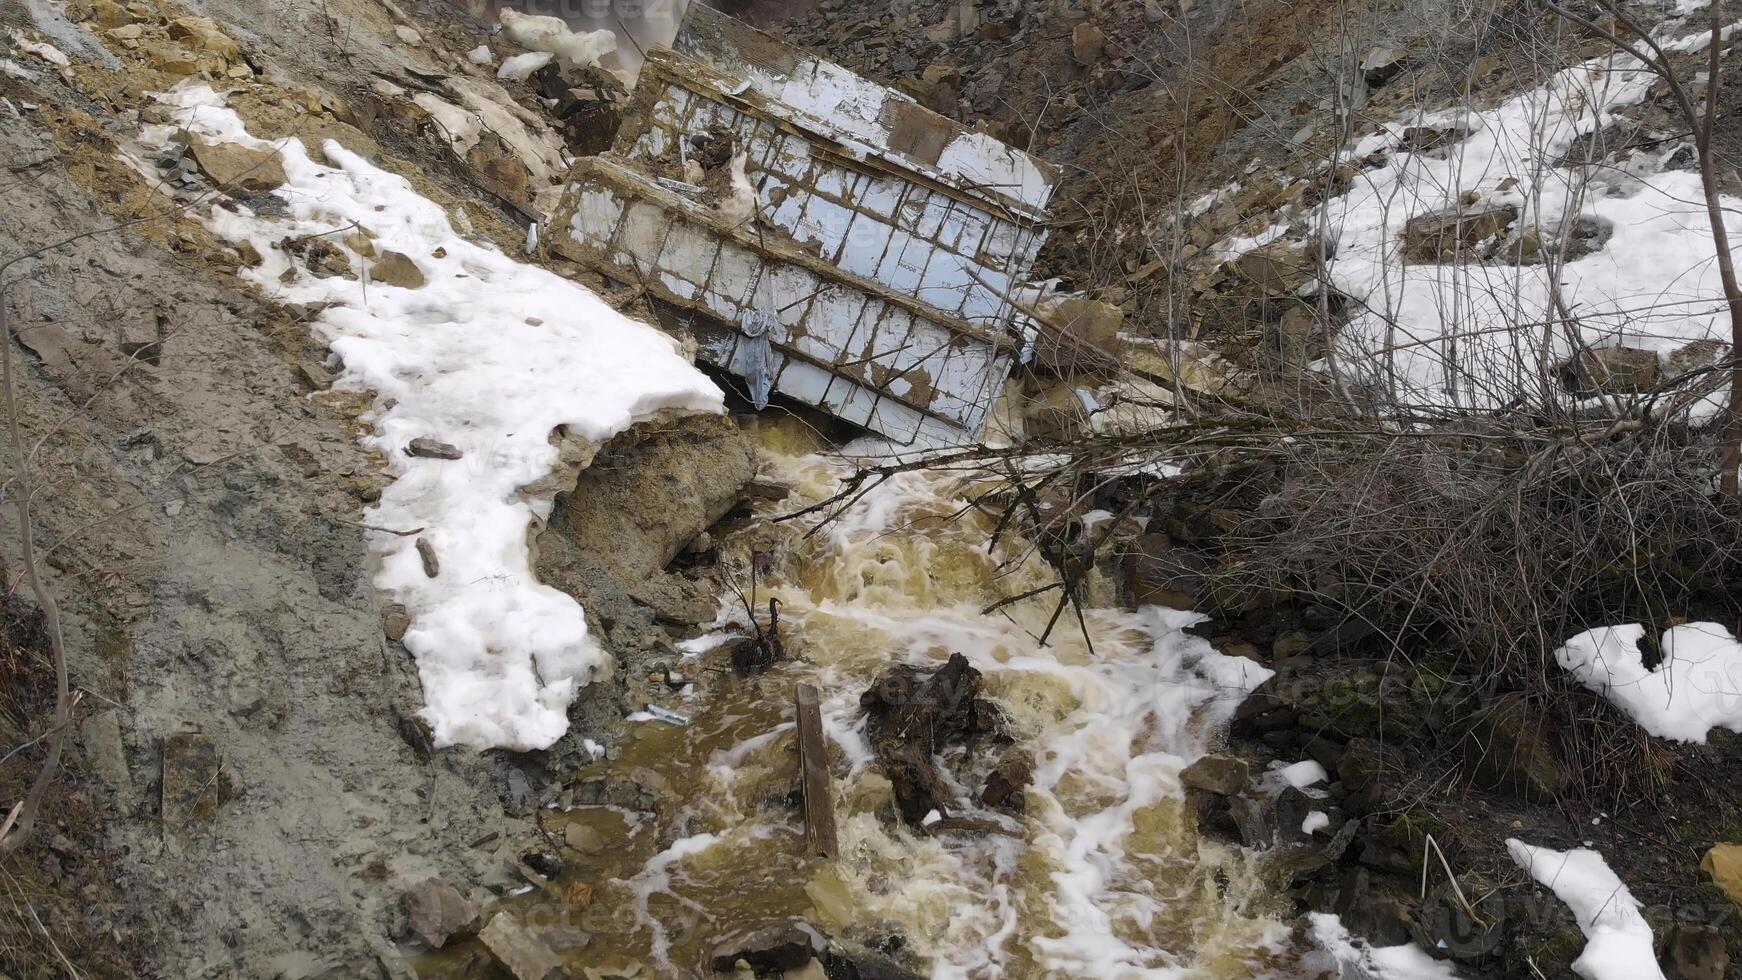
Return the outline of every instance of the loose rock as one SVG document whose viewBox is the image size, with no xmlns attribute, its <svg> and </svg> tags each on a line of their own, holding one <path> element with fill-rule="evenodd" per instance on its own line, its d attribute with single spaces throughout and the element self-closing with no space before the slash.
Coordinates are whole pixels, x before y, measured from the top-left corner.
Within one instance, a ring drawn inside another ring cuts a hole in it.
<svg viewBox="0 0 1742 980">
<path fill-rule="evenodd" d="M 432 948 L 440 948 L 453 938 L 464 938 L 476 934 L 482 922 L 478 909 L 450 883 L 431 877 L 409 889 L 402 896 L 402 905 L 408 917 L 408 926 L 412 933 Z"/>
<path fill-rule="evenodd" d="M 479 934 L 479 938 L 495 958 L 518 980 L 554 980 L 565 975 L 565 968 L 558 954 L 528 927 L 521 923 L 511 913 L 503 912 L 497 914 Z"/>
<path fill-rule="evenodd" d="M 402 253 L 391 250 L 383 250 L 370 269 L 370 276 L 373 281 L 402 288 L 413 289 L 421 288 L 427 281 L 425 275 L 413 260 Z"/>
<path fill-rule="evenodd" d="M 273 150 L 257 150 L 230 143 L 211 143 L 195 139 L 190 145 L 189 150 L 197 166 L 216 186 L 229 193 L 261 193 L 281 187 L 287 180 L 279 154 Z"/>
<path fill-rule="evenodd" d="M 412 440 L 407 447 L 406 451 L 408 455 L 415 457 L 445 460 L 457 460 L 463 458 L 463 453 L 457 448 L 449 444 L 427 437 L 419 437 Z"/>
</svg>

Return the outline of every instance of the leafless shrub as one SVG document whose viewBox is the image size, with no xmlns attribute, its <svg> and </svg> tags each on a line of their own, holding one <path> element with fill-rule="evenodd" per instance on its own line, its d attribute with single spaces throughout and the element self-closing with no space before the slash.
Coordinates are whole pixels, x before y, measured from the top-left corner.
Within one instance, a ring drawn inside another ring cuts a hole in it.
<svg viewBox="0 0 1742 980">
<path fill-rule="evenodd" d="M 1578 691 L 1553 656 L 1568 638 L 1588 629 L 1628 622 L 1646 623 L 1649 645 L 1661 630 L 1691 618 L 1736 625 L 1742 599 L 1733 585 L 1742 569 L 1742 523 L 1724 497 L 1714 493 L 1713 461 L 1722 436 L 1674 426 L 1588 443 L 1534 439 L 1508 427 L 1474 425 L 1426 438 L 1386 438 L 1278 443 L 1273 463 L 1254 513 L 1221 542 L 1226 551 L 1214 592 L 1250 604 L 1289 601 L 1323 605 L 1376 629 L 1377 653 L 1406 662 L 1428 661 L 1479 680 L 1486 693 L 1517 690 L 1559 731 L 1573 766 L 1591 789 L 1613 789 L 1616 778 L 1662 772 L 1649 742 L 1590 724 L 1597 700 Z M 1648 646 L 1646 664 L 1654 667 L 1661 653 Z M 1627 766 L 1613 765 L 1615 752 L 1629 756 Z"/>
</svg>

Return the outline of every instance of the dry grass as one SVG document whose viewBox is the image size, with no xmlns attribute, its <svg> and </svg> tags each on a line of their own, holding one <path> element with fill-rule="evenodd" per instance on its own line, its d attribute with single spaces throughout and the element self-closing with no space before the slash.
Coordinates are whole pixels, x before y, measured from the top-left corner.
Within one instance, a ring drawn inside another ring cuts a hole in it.
<svg viewBox="0 0 1742 980">
<path fill-rule="evenodd" d="M 19 978 L 135 978 L 141 976 L 135 946 L 143 937 L 132 936 L 127 943 L 98 918 L 101 909 L 116 910 L 124 905 L 106 854 L 100 811 L 79 782 L 76 771 L 64 772 L 47 791 L 37 835 L 31 842 L 0 859 L 0 972 Z M 45 750 L 38 738 L 43 720 L 52 716 L 55 697 L 53 669 L 40 611 L 18 596 L 0 598 L 0 740 L 5 747 L 0 767 L 0 799 L 8 806 L 26 793 L 40 767 Z"/>
</svg>

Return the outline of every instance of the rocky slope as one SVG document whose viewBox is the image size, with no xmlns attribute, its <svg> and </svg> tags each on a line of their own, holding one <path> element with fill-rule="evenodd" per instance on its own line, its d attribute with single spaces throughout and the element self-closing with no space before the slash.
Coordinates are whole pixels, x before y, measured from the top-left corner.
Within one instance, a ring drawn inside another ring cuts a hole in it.
<svg viewBox="0 0 1742 980">
<path fill-rule="evenodd" d="M 367 397 L 331 389 L 334 367 L 308 327 L 318 310 L 279 303 L 237 277 L 260 257 L 222 243 L 145 177 L 161 178 L 202 203 L 271 191 L 273 175 L 208 147 L 151 161 L 157 174 L 140 174 L 122 158 L 145 124 L 163 118 L 149 96 L 189 79 L 220 85 L 258 136 L 335 141 L 408 178 L 481 242 L 519 255 L 528 211 L 554 178 L 540 163 L 564 148 L 562 125 L 520 87 L 528 111 L 464 53 L 480 44 L 519 51 L 455 8 L 341 0 L 172 4 L 37 0 L 0 9 L 0 118 L 0 261 L 41 250 L 7 272 L 20 361 L 20 423 L 34 454 L 36 528 L 65 624 L 73 684 L 83 693 L 74 752 L 37 844 L 7 859 L 7 879 L 48 925 L 46 931 L 19 906 L 7 923 L 6 968 L 23 977 L 58 972 L 56 944 L 89 976 L 410 976 L 392 937 L 403 934 L 402 892 L 430 876 L 454 880 L 480 898 L 521 883 L 507 859 L 528 833 L 543 765 L 585 755 L 578 732 L 546 754 L 512 756 L 430 748 L 416 670 L 399 642 L 406 623 L 374 593 L 361 510 L 382 493 L 382 463 L 357 445 Z M 41 725 L 44 649 L 29 602 L 9 604 L 10 665 L 20 678 L 7 732 L 18 741 Z M 494 128 L 457 144 L 439 114 L 466 99 Z M 591 737 L 621 718 L 609 683 L 590 692 L 607 710 L 576 709 Z M 22 787 L 41 754 L 40 748 L 7 758 L 6 787 Z M 718 513 L 672 517 L 669 533 L 691 536 Z M 744 462 L 714 484 L 727 497 L 754 469 Z M 670 648 L 647 616 L 639 645 Z M 16 538 L 15 512 L 7 507 L 0 537 Z M 612 637 L 635 647 L 628 622 Z"/>
</svg>

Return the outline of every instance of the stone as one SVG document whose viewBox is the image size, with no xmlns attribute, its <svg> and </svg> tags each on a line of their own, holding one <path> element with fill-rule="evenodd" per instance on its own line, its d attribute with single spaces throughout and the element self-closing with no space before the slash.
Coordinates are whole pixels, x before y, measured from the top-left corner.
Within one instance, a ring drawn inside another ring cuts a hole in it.
<svg viewBox="0 0 1742 980">
<path fill-rule="evenodd" d="M 1086 67 L 1091 67 L 1099 63 L 1105 54 L 1106 40 L 1104 32 L 1093 23 L 1085 22 L 1074 27 L 1072 34 L 1072 56 L 1077 63 Z"/>
<path fill-rule="evenodd" d="M 439 879 L 429 878 L 407 889 L 401 896 L 401 902 L 408 919 L 408 929 L 432 949 L 441 949 L 450 939 L 470 937 L 478 932 L 481 922 L 480 910 L 452 885 Z"/>
<path fill-rule="evenodd" d="M 272 190 L 282 186 L 287 180 L 278 152 L 274 150 L 256 150 L 233 143 L 211 143 L 196 139 L 190 145 L 189 150 L 198 168 L 218 187 L 226 192 L 256 194 Z"/>
<path fill-rule="evenodd" d="M 502 966 L 518 980 L 555 980 L 566 975 L 564 964 L 556 952 L 531 929 L 507 912 L 501 912 L 494 916 L 479 934 L 479 939 Z"/>
<path fill-rule="evenodd" d="M 1399 147 L 1404 150 L 1414 152 L 1423 152 L 1439 149 L 1464 139 L 1469 135 L 1469 130 L 1460 125 L 1445 125 L 1443 126 L 1413 126 L 1404 129 L 1400 135 Z"/>
<path fill-rule="evenodd" d="M 935 63 L 927 66 L 920 74 L 907 76 L 897 84 L 897 88 L 911 96 L 921 104 L 934 111 L 947 116 L 955 115 L 961 90 L 962 76 L 959 69 L 945 63 Z"/>
<path fill-rule="evenodd" d="M 171 21 L 167 30 L 168 36 L 194 50 L 208 52 L 228 62 L 240 57 L 240 48 L 210 17 L 186 16 Z"/>
<path fill-rule="evenodd" d="M 1729 344 L 1712 338 L 1707 338 L 1693 341 L 1668 354 L 1665 367 L 1669 377 L 1674 378 L 1700 368 L 1710 367 L 1719 364 L 1729 355 Z"/>
<path fill-rule="evenodd" d="M 1725 842 L 1717 844 L 1707 851 L 1701 861 L 1701 872 L 1735 903 L 1742 906 L 1742 843 Z"/>
<path fill-rule="evenodd" d="M 567 825 L 564 830 L 564 841 L 571 848 L 583 854 L 593 855 L 603 853 L 607 846 L 607 842 L 603 834 L 597 830 L 579 822 Z"/>
<path fill-rule="evenodd" d="M 1179 778 L 1184 786 L 1226 796 L 1239 795 L 1250 783 L 1250 768 L 1244 760 L 1223 756 L 1205 755 L 1180 771 Z"/>
<path fill-rule="evenodd" d="M 137 24 L 138 18 L 124 6 L 114 0 L 93 0 L 91 5 L 92 19 L 103 31 Z"/>
<path fill-rule="evenodd" d="M 747 964 L 757 974 L 801 969 L 816 957 L 811 933 L 795 924 L 771 926 L 744 937 L 717 944 L 710 960 L 716 972 L 729 973 L 737 970 L 740 962 Z"/>
<path fill-rule="evenodd" d="M 1277 241 L 1245 253 L 1235 263 L 1235 272 L 1267 296 L 1277 297 L 1291 295 L 1316 278 L 1316 256 L 1310 255 L 1303 244 L 1295 242 Z"/>
<path fill-rule="evenodd" d="M 420 45 L 423 41 L 421 34 L 413 28 L 406 25 L 398 25 L 394 28 L 395 34 L 400 41 L 409 45 Z"/>
<path fill-rule="evenodd" d="M 1125 313 L 1119 306 L 1082 296 L 1073 296 L 1048 305 L 1043 309 L 1045 326 L 1036 338 L 1034 354 L 1035 365 L 1063 376 L 1079 371 L 1104 372 L 1115 370 L 1122 366 L 1121 353 L 1123 345 L 1119 338 Z"/>
<path fill-rule="evenodd" d="M 440 572 L 440 565 L 438 556 L 432 543 L 426 537 L 419 537 L 416 541 L 415 547 L 427 577 L 433 579 L 438 577 Z"/>
<path fill-rule="evenodd" d="M 1091 407 L 1096 405 L 1092 392 L 1063 382 L 1047 386 L 1026 401 L 1023 407 L 1023 430 L 1028 438 L 1056 442 L 1070 442 L 1084 437 L 1090 430 Z"/>
<path fill-rule="evenodd" d="M 1583 350 L 1562 370 L 1563 382 L 1572 393 L 1580 397 L 1635 394 L 1648 392 L 1655 388 L 1661 375 L 1661 365 L 1657 352 L 1632 347 L 1617 346 Z"/>
<path fill-rule="evenodd" d="M 207 54 L 201 54 L 190 50 L 182 44 L 145 39 L 137 43 L 152 65 L 167 74 L 178 76 L 196 76 L 204 74 L 214 75 L 225 71 L 226 65 L 222 58 Z"/>
<path fill-rule="evenodd" d="M 208 825 L 215 820 L 220 806 L 229 796 L 230 783 L 215 743 L 204 733 L 191 732 L 172 735 L 164 739 L 162 751 L 161 814 L 165 827 L 174 830 L 183 830 Z"/>
<path fill-rule="evenodd" d="M 539 568 L 542 577 L 565 553 L 548 540 L 554 534 L 603 565 L 622 582 L 637 583 L 658 576 L 688 543 L 726 514 L 740 500 L 744 486 L 755 478 L 758 464 L 754 443 L 729 417 L 695 415 L 638 425 L 609 443 L 560 492 L 546 532 L 540 537 Z"/>
<path fill-rule="evenodd" d="M 1403 251 L 1405 260 L 1414 263 L 1440 263 L 1477 256 L 1484 243 L 1499 239 L 1517 218 L 1517 208 L 1509 203 L 1490 207 L 1472 209 L 1452 208 L 1415 217 L 1406 222 L 1403 233 Z"/>
<path fill-rule="evenodd" d="M 1032 781 L 1034 772 L 1034 761 L 1027 751 L 1017 748 L 1006 749 L 999 763 L 989 775 L 980 795 L 980 801 L 983 805 L 995 808 L 1020 809 L 1024 801 L 1024 791 Z"/>
<path fill-rule="evenodd" d="M 297 374 L 310 389 L 316 391 L 327 390 L 334 382 L 334 376 L 321 363 L 311 360 L 298 361 Z"/>
<path fill-rule="evenodd" d="M 460 460 L 463 456 L 462 451 L 452 445 L 427 437 L 420 437 L 412 439 L 406 449 L 406 454 L 414 457 L 444 460 Z"/>
<path fill-rule="evenodd" d="M 403 638 L 411 624 L 411 618 L 407 609 L 403 604 L 393 603 L 383 607 L 381 614 L 383 631 L 387 639 L 397 642 Z"/>
<path fill-rule="evenodd" d="M 1369 50 L 1362 58 L 1359 65 L 1366 83 L 1369 87 L 1379 87 L 1401 73 L 1405 67 L 1405 50 L 1397 47 L 1376 47 Z"/>
<path fill-rule="evenodd" d="M 1246 796 L 1227 797 L 1230 815 L 1237 832 L 1237 839 L 1246 847 L 1256 850 L 1264 850 L 1274 846 L 1276 839 L 1276 829 L 1273 805 L 1268 801 Z"/>
<path fill-rule="evenodd" d="M 1670 927 L 1663 937 L 1659 961 L 1666 980 L 1726 980 L 1731 960 L 1727 950 L 1724 934 L 1716 927 L 1708 925 L 1678 924 Z"/>
<path fill-rule="evenodd" d="M 1533 803 L 1553 802 L 1569 786 L 1572 777 L 1552 738 L 1544 729 L 1541 714 L 1533 711 L 1521 696 L 1503 695 L 1492 700 L 1465 734 L 1463 742 L 1464 773 L 1473 785 L 1481 789 L 1497 791 Z"/>
<path fill-rule="evenodd" d="M 376 282 L 408 289 L 415 289 L 423 287 L 427 281 L 424 274 L 414 261 L 403 253 L 391 250 L 382 250 L 379 256 L 370 267 L 370 279 Z"/>
<path fill-rule="evenodd" d="M 80 720 L 78 728 L 78 742 L 87 770 L 114 792 L 130 792 L 133 785 L 131 773 L 127 763 L 120 722 L 119 712 L 111 709 L 91 711 Z"/>
<path fill-rule="evenodd" d="M 526 205 L 532 200 L 531 173 L 517 153 L 494 132 L 485 132 L 466 154 L 465 161 L 478 175 L 486 188 L 497 195 L 517 205 Z"/>
</svg>

